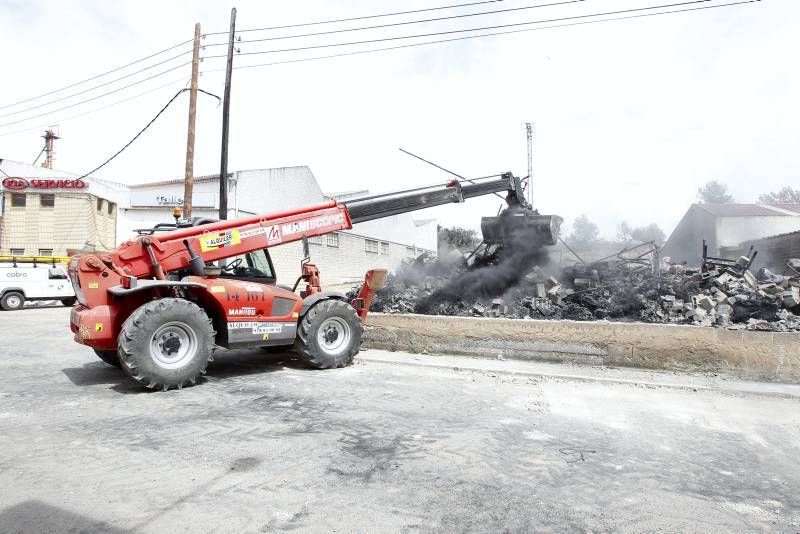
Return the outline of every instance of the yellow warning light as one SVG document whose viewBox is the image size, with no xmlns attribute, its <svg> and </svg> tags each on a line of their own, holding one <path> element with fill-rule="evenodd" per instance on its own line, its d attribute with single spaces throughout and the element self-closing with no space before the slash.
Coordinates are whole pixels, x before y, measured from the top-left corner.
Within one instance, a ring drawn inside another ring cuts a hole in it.
<svg viewBox="0 0 800 534">
<path fill-rule="evenodd" d="M 177 219 L 181 217 L 181 209 L 178 207 L 173 207 L 172 214 L 173 217 Z"/>
</svg>

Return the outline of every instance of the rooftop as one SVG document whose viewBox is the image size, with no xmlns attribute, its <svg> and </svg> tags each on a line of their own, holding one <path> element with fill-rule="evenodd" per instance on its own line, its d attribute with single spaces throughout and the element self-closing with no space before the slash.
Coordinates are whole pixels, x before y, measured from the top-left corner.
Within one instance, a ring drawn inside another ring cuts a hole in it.
<svg viewBox="0 0 800 534">
<path fill-rule="evenodd" d="M 733 203 L 719 204 L 697 203 L 696 206 L 718 217 L 744 217 L 767 216 L 800 216 L 800 204 L 737 204 Z"/>
</svg>

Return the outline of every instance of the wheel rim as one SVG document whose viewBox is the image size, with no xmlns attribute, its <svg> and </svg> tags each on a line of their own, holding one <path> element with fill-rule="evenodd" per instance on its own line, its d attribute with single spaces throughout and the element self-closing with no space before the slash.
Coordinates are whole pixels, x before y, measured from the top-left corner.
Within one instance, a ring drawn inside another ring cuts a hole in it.
<svg viewBox="0 0 800 534">
<path fill-rule="evenodd" d="M 320 348 L 326 353 L 330 355 L 338 355 L 344 352 L 348 346 L 352 335 L 350 325 L 340 317 L 330 317 L 322 322 L 317 332 L 317 341 Z"/>
<path fill-rule="evenodd" d="M 6 300 L 7 305 L 12 308 L 17 308 L 21 306 L 22 305 L 22 301 L 20 297 L 16 295 L 10 295 Z"/>
<path fill-rule="evenodd" d="M 163 324 L 154 332 L 150 342 L 150 355 L 154 362 L 163 368 L 172 369 L 180 368 L 193 359 L 198 349 L 198 343 L 197 336 L 192 328 L 182 322 L 174 321 Z"/>
</svg>

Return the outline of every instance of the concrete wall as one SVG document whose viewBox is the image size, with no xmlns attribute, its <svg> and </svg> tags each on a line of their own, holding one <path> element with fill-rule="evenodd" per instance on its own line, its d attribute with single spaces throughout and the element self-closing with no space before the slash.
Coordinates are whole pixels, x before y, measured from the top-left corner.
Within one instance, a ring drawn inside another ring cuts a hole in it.
<svg viewBox="0 0 800 534">
<path fill-rule="evenodd" d="M 413 315 L 373 314 L 369 315 L 364 346 L 382 349 L 432 353 L 450 353 L 495 358 L 499 355 L 509 358 L 668 370 L 725 373 L 744 378 L 761 379 L 800 383 L 800 334 L 759 332 L 676 325 L 654 325 L 639 323 L 622 323 L 496 319 Z"/>
<path fill-rule="evenodd" d="M 702 240 L 706 239 L 709 246 L 709 254 L 716 255 L 718 251 L 718 247 L 716 235 L 716 218 L 709 213 L 693 204 L 670 235 L 662 250 L 662 256 L 669 257 L 675 263 L 686 262 L 690 265 L 699 265 L 702 254 Z"/>
</svg>

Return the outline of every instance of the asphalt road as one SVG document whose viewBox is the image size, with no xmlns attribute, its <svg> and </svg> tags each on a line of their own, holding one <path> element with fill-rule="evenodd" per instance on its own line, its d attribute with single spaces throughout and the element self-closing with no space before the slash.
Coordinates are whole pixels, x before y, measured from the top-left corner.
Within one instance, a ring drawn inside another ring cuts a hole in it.
<svg viewBox="0 0 800 534">
<path fill-rule="evenodd" d="M 70 339 L 66 308 L 0 312 L 0 532 L 395 532 L 660 531 L 711 532 L 800 531 L 800 387 L 770 387 L 698 377 L 564 367 L 366 351 L 352 368 L 319 372 L 259 351 L 220 352 L 203 384 L 178 391 L 148 393 Z"/>
</svg>

